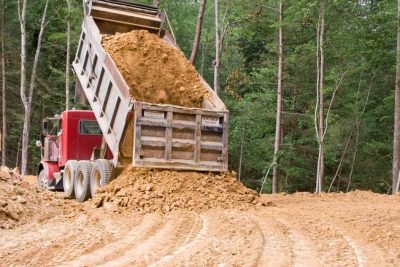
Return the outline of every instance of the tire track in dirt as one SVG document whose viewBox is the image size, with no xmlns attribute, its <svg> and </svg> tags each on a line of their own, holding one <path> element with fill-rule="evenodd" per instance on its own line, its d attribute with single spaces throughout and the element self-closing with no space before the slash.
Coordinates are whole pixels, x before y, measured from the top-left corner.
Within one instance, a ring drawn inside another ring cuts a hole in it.
<svg viewBox="0 0 400 267">
<path fill-rule="evenodd" d="M 313 212 L 306 209 L 296 211 L 289 214 L 285 211 L 283 213 L 279 211 L 272 216 L 293 232 L 292 237 L 296 240 L 300 240 L 299 244 L 294 246 L 296 251 L 300 251 L 307 247 L 311 247 L 312 251 L 313 257 L 318 260 L 314 262 L 312 266 L 365 266 L 366 259 L 364 251 L 358 243 L 336 227 L 336 225 L 331 224 L 328 217 L 323 216 L 318 218 L 311 213 Z M 303 240 L 307 240 L 305 245 Z M 371 258 L 369 261 L 374 262 Z M 310 266 L 309 262 L 306 266 Z"/>
<path fill-rule="evenodd" d="M 170 215 L 166 216 L 165 223 L 162 228 L 161 226 L 156 233 L 145 240 L 138 246 L 133 248 L 130 246 L 126 248 L 123 254 L 118 257 L 104 263 L 104 265 L 96 265 L 99 266 L 146 266 L 172 253 L 187 242 L 191 235 L 193 227 L 197 222 L 195 213 L 175 213 Z"/>
<path fill-rule="evenodd" d="M 59 248 L 59 243 L 58 241 L 63 239 L 63 237 L 69 235 L 74 232 L 74 226 L 86 223 L 87 217 L 88 216 L 82 215 L 74 219 L 76 220 L 67 224 L 62 222 L 66 218 L 62 217 L 58 217 L 41 224 L 33 224 L 24 226 L 17 229 L 18 233 L 8 234 L 4 234 L 5 239 L 0 239 L 0 258 L 4 258 L 5 260 L 1 266 L 7 266 L 10 262 L 16 263 L 21 266 L 29 265 L 33 266 L 39 262 L 51 262 L 53 254 L 51 252 Z M 8 255 L 3 257 L 4 254 Z"/>
<path fill-rule="evenodd" d="M 342 234 L 341 234 L 343 237 L 347 242 L 353 249 L 355 253 L 357 262 L 357 266 L 360 267 L 364 267 L 365 265 L 365 257 L 362 251 L 358 245 L 349 237 Z"/>
<path fill-rule="evenodd" d="M 355 255 L 356 262 L 356 266 L 360 267 L 369 266 L 390 266 L 394 263 L 389 261 L 384 255 L 387 254 L 379 248 L 371 244 L 365 243 L 360 240 L 356 240 L 350 236 L 350 233 L 346 233 L 343 228 L 338 229 L 340 226 L 329 224 L 348 244 L 353 250 Z"/>
<path fill-rule="evenodd" d="M 314 248 L 314 257 L 320 261 L 320 265 L 329 266 L 357 266 L 358 258 L 354 249 L 340 233 L 333 227 L 331 227 L 327 221 L 310 216 L 301 216 L 301 219 L 297 214 L 287 215 L 282 218 L 286 225 L 290 225 L 290 227 L 298 232 L 300 232 L 303 237 L 305 236 L 309 237 L 310 242 Z"/>
<path fill-rule="evenodd" d="M 293 252 L 291 248 L 290 240 L 288 238 L 283 232 L 279 231 L 275 224 L 277 223 L 272 220 L 268 222 L 265 220 L 259 220 L 256 218 L 253 219 L 257 222 L 259 228 L 263 235 L 263 247 L 259 254 L 259 257 L 256 263 L 260 266 L 288 266 L 292 265 Z"/>
<path fill-rule="evenodd" d="M 74 235 L 66 238 L 65 242 L 60 242 L 69 245 L 65 245 L 63 251 L 57 255 L 54 261 L 58 266 L 66 262 L 78 258 L 82 255 L 89 254 L 102 249 L 108 244 L 115 242 L 125 237 L 128 232 L 134 227 L 139 225 L 143 222 L 143 217 L 133 217 L 128 216 L 120 218 L 117 224 L 114 217 L 102 216 L 102 218 L 95 217 L 94 223 L 88 222 L 83 232 L 78 235 Z"/>
<path fill-rule="evenodd" d="M 137 224 L 133 224 L 128 221 L 126 225 L 130 226 L 130 229 L 120 236 L 115 238 L 110 242 L 104 246 L 90 253 L 84 254 L 76 259 L 72 261 L 63 264 L 62 266 L 82 266 L 83 264 L 86 266 L 97 266 L 105 262 L 112 260 L 121 256 L 128 249 L 137 247 L 139 245 L 148 238 L 157 233 L 158 230 L 164 226 L 164 219 L 160 215 L 153 214 L 147 215 Z M 112 222 L 116 224 L 116 221 Z"/>
<path fill-rule="evenodd" d="M 207 222 L 202 215 L 195 213 L 196 217 L 196 222 L 193 226 L 190 232 L 190 233 L 185 241 L 182 246 L 179 247 L 179 248 L 168 255 L 167 255 L 155 262 L 148 266 L 150 267 L 161 266 L 165 266 L 168 262 L 169 261 L 186 250 L 189 250 L 192 245 L 193 244 L 198 240 L 202 238 L 205 236 L 208 230 L 208 224 Z"/>
<path fill-rule="evenodd" d="M 169 257 L 163 259 L 155 265 L 158 266 L 253 266 L 257 263 L 258 253 L 262 247 L 262 235 L 260 230 L 255 223 L 241 212 L 221 211 L 214 211 L 202 214 L 203 226 L 193 241 L 187 244 Z"/>
<path fill-rule="evenodd" d="M 321 266 L 321 264 L 318 260 L 318 255 L 315 254 L 315 248 L 311 241 L 299 232 L 295 230 L 287 223 L 278 218 L 254 217 L 253 218 L 258 224 L 263 234 L 264 242 L 264 246 L 257 264 L 260 266 Z"/>
<path fill-rule="evenodd" d="M 7 262 L 18 262 L 18 266 L 58 266 L 62 263 L 69 260 L 102 247 L 107 243 L 115 239 L 121 238 L 127 230 L 126 223 L 134 224 L 135 220 L 131 218 L 120 218 L 117 225 L 115 222 L 114 214 L 106 214 L 102 213 L 91 216 L 82 215 L 72 220 L 68 221 L 63 217 L 48 221 L 39 228 L 37 224 L 33 224 L 28 227 L 22 227 L 17 230 L 20 231 L 18 239 L 6 243 L 14 245 L 10 248 L 4 247 L 0 250 L 0 259 L 3 253 L 8 255 L 5 258 Z M 8 266 L 8 264 L 0 262 L 0 266 Z M 6 244 L 2 240 L 0 244 Z"/>
</svg>

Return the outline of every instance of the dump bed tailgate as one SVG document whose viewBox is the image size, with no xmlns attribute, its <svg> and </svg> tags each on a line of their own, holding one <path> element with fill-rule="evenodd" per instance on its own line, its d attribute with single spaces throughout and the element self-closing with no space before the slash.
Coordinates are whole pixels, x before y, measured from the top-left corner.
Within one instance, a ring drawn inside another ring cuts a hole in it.
<svg viewBox="0 0 400 267">
<path fill-rule="evenodd" d="M 227 169 L 228 165 L 227 149 L 228 117 L 228 112 L 218 112 L 209 110 L 185 108 L 165 105 L 157 105 L 139 102 L 135 102 L 135 110 L 134 151 L 133 166 L 173 168 L 176 169 L 188 169 L 202 171 L 222 171 Z"/>
</svg>

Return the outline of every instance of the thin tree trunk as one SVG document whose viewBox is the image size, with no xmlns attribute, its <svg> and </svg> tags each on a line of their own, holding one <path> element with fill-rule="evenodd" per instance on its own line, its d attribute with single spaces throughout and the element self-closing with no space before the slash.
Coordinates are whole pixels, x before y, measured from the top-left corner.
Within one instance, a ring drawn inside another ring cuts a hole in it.
<svg viewBox="0 0 400 267">
<path fill-rule="evenodd" d="M 344 158 L 347 152 L 348 146 L 352 138 L 354 131 L 354 127 L 351 131 L 349 136 L 346 142 L 345 147 L 342 154 L 341 159 L 338 166 L 334 176 L 330 184 L 328 191 L 328 193 L 330 193 L 334 183 L 341 170 L 343 164 Z M 339 183 L 340 185 L 340 182 Z"/>
<path fill-rule="evenodd" d="M 208 44 L 204 44 L 203 42 L 201 56 L 201 61 L 200 72 L 201 76 L 204 76 L 204 72 L 205 58 L 206 53 L 208 49 Z"/>
<path fill-rule="evenodd" d="M 195 64 L 198 52 L 201 39 L 202 30 L 204 18 L 206 4 L 207 2 L 207 0 L 201 0 L 200 3 L 199 11 L 197 21 L 195 36 L 192 51 L 190 61 L 193 65 Z"/>
<path fill-rule="evenodd" d="M 216 57 L 214 63 L 214 90 L 217 95 L 219 95 L 220 89 L 220 72 L 219 74 L 220 68 L 220 64 L 221 44 L 219 18 L 219 0 L 215 0 L 215 31 L 216 35 L 215 39 L 216 49 Z"/>
<path fill-rule="evenodd" d="M 356 108 L 356 123 L 355 127 L 356 131 L 355 148 L 355 151 L 353 156 L 351 168 L 347 185 L 346 192 L 348 192 L 350 188 L 354 171 L 355 163 L 358 151 L 359 138 L 360 134 L 360 130 L 362 119 L 367 107 L 369 100 L 372 85 L 375 77 L 375 73 L 374 73 L 371 80 L 368 90 L 368 91 L 364 104 L 363 108 L 360 115 L 358 115 L 358 108 Z M 359 88 L 360 90 L 361 85 L 361 81 L 359 84 Z M 357 95 L 357 99 L 359 94 L 359 90 L 358 89 Z"/>
<path fill-rule="evenodd" d="M 23 56 L 21 55 L 21 65 L 25 65 L 23 70 L 24 72 L 24 76 L 22 80 L 21 76 L 21 96 L 24 106 L 24 122 L 22 139 L 21 172 L 22 175 L 27 175 L 28 165 L 28 157 L 29 137 L 32 99 L 34 90 L 37 70 L 41 50 L 42 40 L 46 24 L 46 18 L 49 0 L 47 0 L 44 9 L 42 17 L 40 30 L 34 59 L 30 81 L 28 96 L 26 96 L 26 90 L 25 86 L 26 78 L 26 33 L 25 28 L 26 8 L 26 4 L 27 0 L 23 0 L 22 13 L 20 14 L 21 34 L 21 51 L 25 51 Z M 25 84 L 22 86 L 23 79 Z M 21 74 L 22 72 L 22 66 L 21 68 Z"/>
<path fill-rule="evenodd" d="M 161 0 L 153 0 L 153 6 L 158 7 L 160 6 L 161 2 Z"/>
<path fill-rule="evenodd" d="M 241 144 L 240 153 L 239 166 L 238 175 L 239 181 L 241 181 L 242 167 L 243 152 L 244 142 L 244 127 L 242 130 Z"/>
<path fill-rule="evenodd" d="M 317 32 L 316 59 L 317 70 L 316 85 L 316 101 L 314 115 L 314 121 L 316 137 L 318 142 L 318 146 L 320 143 L 320 137 L 318 116 L 319 112 L 319 103 L 320 99 L 319 95 L 320 91 L 319 89 L 320 83 L 319 84 L 320 74 L 320 26 L 321 18 L 319 17 L 317 28 Z M 320 162 L 320 154 L 318 154 L 317 170 L 316 181 L 316 187 L 315 191 L 318 192 L 319 190 L 319 176 L 320 166 L 319 168 Z"/>
<path fill-rule="evenodd" d="M 320 16 L 317 31 L 317 91 L 317 100 L 316 109 L 319 110 L 315 112 L 316 116 L 315 120 L 316 126 L 317 137 L 319 145 L 318 162 L 317 168 L 316 187 L 316 193 L 321 193 L 324 177 L 324 138 L 325 134 L 324 117 L 324 97 L 323 93 L 324 85 L 324 44 L 325 16 L 325 3 L 326 2 L 322 1 L 320 11 Z"/>
<path fill-rule="evenodd" d="M 14 162 L 16 162 L 15 167 L 18 168 L 19 164 L 19 157 L 21 144 L 22 138 L 22 136 L 19 140 L 17 147 L 16 161 Z"/>
<path fill-rule="evenodd" d="M 321 20 L 320 43 L 320 61 L 321 59 L 320 68 L 321 73 L 320 78 L 320 88 L 319 86 L 320 94 L 320 98 L 319 107 L 320 111 L 319 116 L 319 122 L 321 139 L 320 152 L 320 161 L 319 182 L 319 193 L 323 192 L 322 191 L 324 176 L 324 169 L 325 165 L 324 156 L 324 134 L 325 130 L 324 121 L 324 93 L 323 95 L 324 87 L 324 67 L 325 63 L 324 54 L 324 41 L 325 19 L 325 2 L 323 1 L 321 12 Z"/>
<path fill-rule="evenodd" d="M 352 182 L 352 178 L 353 176 L 355 163 L 358 151 L 359 133 L 359 128 L 357 124 L 357 129 L 355 143 L 355 151 L 353 156 L 352 163 L 349 176 L 348 182 L 346 190 L 346 192 L 349 192 L 350 187 Z"/>
<path fill-rule="evenodd" d="M 65 86 L 66 90 L 65 94 L 66 100 L 65 105 L 66 103 L 66 110 L 70 110 L 70 98 L 69 94 L 70 84 L 70 56 L 71 50 L 70 52 L 71 40 L 71 0 L 66 0 L 67 4 L 67 10 L 68 8 L 67 15 L 67 46 L 66 65 L 66 82 Z"/>
<path fill-rule="evenodd" d="M 7 143 L 6 145 L 7 137 L 7 127 L 6 104 L 6 75 L 5 52 L 5 38 L 4 27 L 5 27 L 4 23 L 5 11 L 5 0 L 2 0 L 1 33 L 1 54 L 2 76 L 2 138 L 1 142 L 2 154 L 2 165 L 5 166 L 7 165 Z"/>
<path fill-rule="evenodd" d="M 20 93 L 22 102 L 24 106 L 25 114 L 26 119 L 26 113 L 28 108 L 27 104 L 28 100 L 26 96 L 26 67 L 27 63 L 26 54 L 26 12 L 27 0 L 23 0 L 21 8 L 21 2 L 22 1 L 18 0 L 18 14 L 20 23 L 21 33 L 21 62 Z M 21 174 L 26 176 L 27 166 L 27 144 L 25 148 L 25 156 L 23 150 L 22 155 L 22 159 Z M 23 132 L 23 136 L 21 137 L 25 140 L 27 132 L 27 123 L 28 122 L 24 121 Z"/>
<path fill-rule="evenodd" d="M 279 24 L 280 22 L 279 31 L 279 48 L 278 71 L 278 75 L 277 98 L 276 124 L 275 138 L 274 155 L 273 179 L 272 180 L 272 193 L 278 193 L 279 171 L 279 157 L 281 146 L 281 141 L 282 111 L 283 91 L 282 87 L 283 81 L 283 76 L 284 54 L 284 43 L 283 20 L 283 0 L 281 0 L 279 6 Z"/>
<path fill-rule="evenodd" d="M 396 189 L 399 172 L 400 164 L 400 22 L 399 23 L 397 33 L 397 57 L 396 74 L 395 97 L 394 131 L 393 154 L 393 164 L 392 169 L 393 167 L 392 178 L 392 192 L 393 194 L 397 193 Z M 400 21 L 400 4 L 400 0 L 398 0 L 398 21 Z"/>
</svg>

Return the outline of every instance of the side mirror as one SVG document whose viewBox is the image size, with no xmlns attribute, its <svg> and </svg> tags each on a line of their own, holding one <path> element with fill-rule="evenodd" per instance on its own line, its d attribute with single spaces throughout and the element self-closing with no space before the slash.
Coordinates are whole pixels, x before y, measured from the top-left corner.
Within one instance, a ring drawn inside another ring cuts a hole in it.
<svg viewBox="0 0 400 267">
<path fill-rule="evenodd" d="M 37 148 L 41 148 L 42 146 L 42 142 L 38 140 L 38 142 L 37 140 L 35 144 Z"/>
<path fill-rule="evenodd" d="M 48 130 L 49 124 L 48 120 L 44 120 L 42 124 L 42 131 L 43 135 L 44 135 L 48 134 Z"/>
</svg>

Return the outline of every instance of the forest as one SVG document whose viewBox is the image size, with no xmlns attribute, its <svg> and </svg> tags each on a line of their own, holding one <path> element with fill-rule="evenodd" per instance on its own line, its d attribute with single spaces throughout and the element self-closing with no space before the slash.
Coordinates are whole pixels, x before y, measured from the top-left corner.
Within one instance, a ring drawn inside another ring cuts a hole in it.
<svg viewBox="0 0 400 267">
<path fill-rule="evenodd" d="M 396 45 L 399 19 L 397 1 L 389 0 L 163 0 L 158 3 L 168 19 L 165 25 L 173 34 L 188 59 L 192 57 L 195 34 L 201 32 L 196 60 L 192 61 L 199 72 L 220 95 L 230 112 L 229 137 L 229 166 L 247 186 L 265 192 L 334 192 L 358 190 L 370 190 L 380 193 L 395 191 L 399 155 L 394 147 L 400 148 L 400 116 L 395 128 L 395 113 L 400 114 L 400 103 L 395 106 L 395 92 L 400 93 L 400 89 L 396 83 L 396 58 L 400 44 Z M 75 57 L 83 16 L 82 0 L 0 0 L 0 21 L 2 102 L 1 100 L 2 165 L 21 168 L 23 173 L 36 174 L 41 152 L 35 146 L 35 141 L 40 139 L 42 119 L 64 112 L 65 108 L 84 108 L 74 103 L 75 79 L 69 66 Z M 26 60 L 25 68 L 20 68 L 23 56 Z M 155 4 L 151 1 L 133 1 L 145 4 Z M 24 137 L 28 137 L 24 146 Z"/>
</svg>

